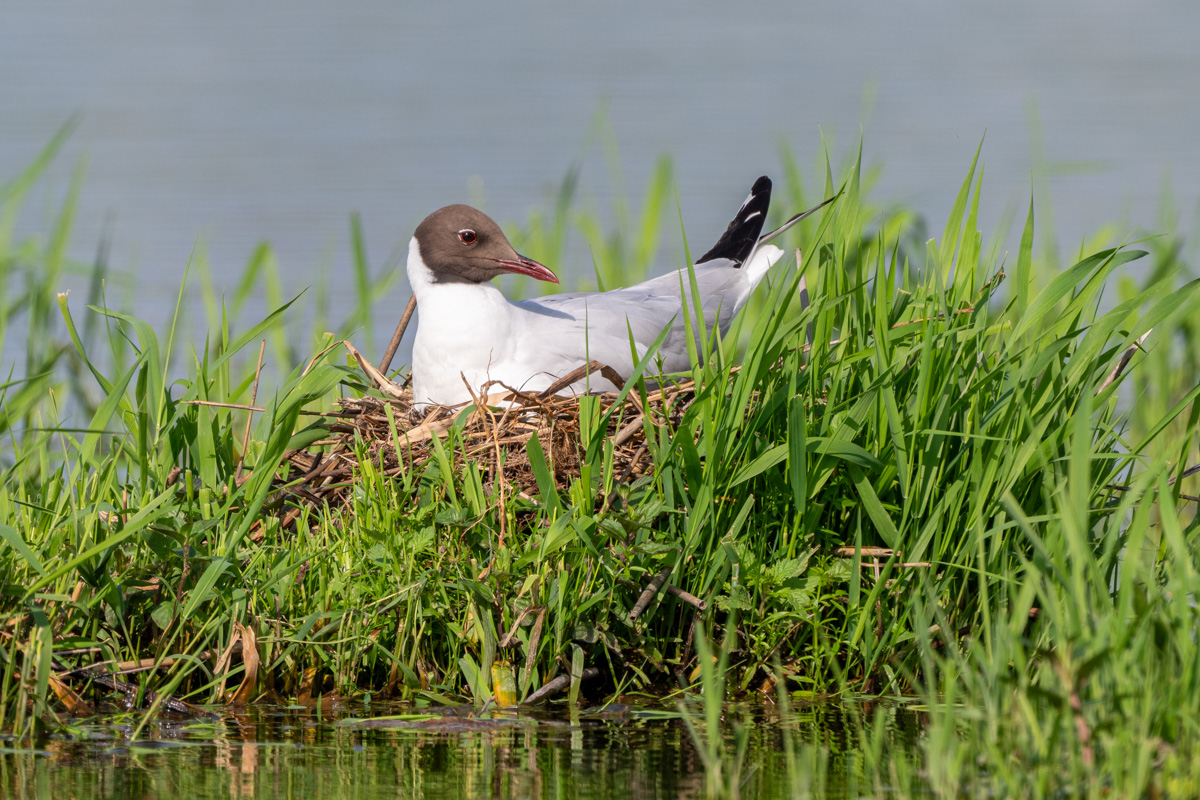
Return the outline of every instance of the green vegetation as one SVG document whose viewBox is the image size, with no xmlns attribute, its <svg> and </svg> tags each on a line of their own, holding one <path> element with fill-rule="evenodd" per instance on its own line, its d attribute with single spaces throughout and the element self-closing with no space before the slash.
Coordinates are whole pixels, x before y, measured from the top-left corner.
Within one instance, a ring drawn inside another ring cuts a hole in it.
<svg viewBox="0 0 1200 800">
<path fill-rule="evenodd" d="M 773 203 L 778 216 L 843 190 L 835 204 L 792 232 L 804 269 L 779 268 L 725 342 L 711 341 L 688 401 L 666 416 L 645 415 L 644 475 L 616 467 L 612 433 L 630 421 L 631 403 L 580 402 L 577 474 L 560 476 L 536 437 L 512 451 L 529 462 L 537 490 L 516 492 L 464 454 L 461 425 L 432 442 L 432 457 L 388 478 L 365 457 L 347 505 L 311 504 L 277 490 L 293 478 L 284 456 L 295 447 L 322 448 L 335 398 L 366 392 L 365 378 L 332 343 L 344 337 L 299 331 L 300 305 L 282 302 L 263 322 L 242 326 L 214 296 L 198 262 L 211 332 L 195 342 L 104 307 L 100 266 L 88 310 L 53 294 L 65 269 L 77 181 L 50 236 L 16 241 L 13 220 L 55 146 L 25 174 L 0 190 L 0 335 L 8 348 L 23 327 L 25 357 L 0 389 L 0 583 L 0 719 L 16 736 L 32 735 L 84 699 L 85 678 L 120 670 L 152 713 L 173 697 L 197 704 L 261 698 L 344 699 L 368 693 L 427 703 L 488 702 L 496 675 L 511 675 L 522 698 L 560 673 L 570 677 L 568 697 L 665 692 L 698 681 L 701 705 L 686 713 L 715 792 L 737 794 L 745 779 L 739 725 L 723 734 L 725 697 L 762 689 L 784 701 L 899 695 L 919 700 L 928 716 L 921 765 L 898 772 L 873 719 L 861 726 L 863 786 L 912 793 L 1194 794 L 1200 777 L 1188 754 L 1200 740 L 1200 657 L 1194 477 L 1200 426 L 1197 286 L 1171 238 L 1083 249 L 1065 269 L 1035 255 L 1032 203 L 1015 260 L 987 246 L 976 228 L 983 176 L 973 163 L 940 236 L 924 244 L 916 216 L 872 205 L 857 160 L 812 191 L 792 162 Z M 614 234 L 574 207 L 574 180 L 566 181 L 549 216 L 535 216 L 513 241 L 528 255 L 553 265 L 574 232 L 591 244 L 601 287 L 636 279 L 653 261 L 663 238 L 682 261 L 685 246 L 670 220 L 670 164 L 654 174 L 637 221 L 622 206 Z M 798 794 L 828 754 L 793 733 L 784 744 Z M 268 247 L 255 254 L 230 309 L 256 290 L 281 297 Z M 355 330 L 390 277 L 375 280 L 356 247 L 360 309 L 341 331 Z M 202 402 L 250 405 L 262 339 L 271 344 L 246 447 L 247 411 Z M 643 589 L 656 575 L 705 607 L 665 590 L 630 618 Z M 407 423 L 390 415 L 397 447 Z M 646 406 L 646 385 L 627 387 Z M 800 301 L 803 274 L 813 302 Z M 1139 280 L 1120 271 L 1136 260 Z"/>
</svg>

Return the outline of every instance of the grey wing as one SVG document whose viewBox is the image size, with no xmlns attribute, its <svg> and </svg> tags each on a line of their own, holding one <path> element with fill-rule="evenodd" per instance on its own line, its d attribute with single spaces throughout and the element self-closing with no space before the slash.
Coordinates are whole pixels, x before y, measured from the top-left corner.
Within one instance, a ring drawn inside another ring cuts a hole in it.
<svg viewBox="0 0 1200 800">
<path fill-rule="evenodd" d="M 681 295 L 688 298 L 689 314 L 695 308 L 691 300 L 690 280 L 686 271 L 678 270 L 633 286 L 608 292 L 564 293 L 514 304 L 544 318 L 548 335 L 560 336 L 565 330 L 578 330 L 578 337 L 568 336 L 565 341 L 547 342 L 547 346 L 572 351 L 563 355 L 575 356 L 585 340 L 589 357 L 609 364 L 625 374 L 632 368 L 629 340 L 631 333 L 640 356 L 645 352 L 664 329 L 670 325 L 671 330 L 658 352 L 664 372 L 682 371 L 689 368 Z M 702 335 L 717 324 L 723 332 L 752 289 L 745 273 L 723 258 L 693 268 L 705 319 L 704 332 L 692 321 L 696 336 Z"/>
</svg>

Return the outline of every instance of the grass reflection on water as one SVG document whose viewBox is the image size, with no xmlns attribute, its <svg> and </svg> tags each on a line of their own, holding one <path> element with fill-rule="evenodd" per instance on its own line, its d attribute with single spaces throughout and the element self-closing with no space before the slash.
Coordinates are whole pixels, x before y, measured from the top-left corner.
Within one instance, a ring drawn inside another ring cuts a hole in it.
<svg viewBox="0 0 1200 800">
<path fill-rule="evenodd" d="M 73 738 L 53 738 L 31 749 L 0 754 L 0 795 L 13 798 L 186 797 L 219 798 L 296 797 L 579 797 L 698 797 L 706 793 L 704 766 L 680 718 L 648 709 L 619 707 L 614 711 L 566 716 L 497 714 L 479 719 L 451 714 L 436 720 L 389 719 L 409 709 L 375 706 L 325 717 L 306 707 L 255 707 L 205 723 L 163 720 L 145 729 L 141 741 L 128 740 L 137 723 L 117 721 L 75 727 Z M 815 706 L 795 710 L 787 723 L 793 744 L 786 744 L 781 719 L 766 707 L 730 707 L 730 714 L 742 716 L 750 733 L 740 790 L 744 797 L 787 797 L 806 785 L 818 793 L 855 796 L 864 764 L 878 757 L 861 751 L 866 719 L 875 718 L 884 734 L 886 752 L 910 752 L 919 740 L 919 715 L 899 707 Z M 795 758 L 801 750 L 820 757 L 818 763 Z"/>
</svg>

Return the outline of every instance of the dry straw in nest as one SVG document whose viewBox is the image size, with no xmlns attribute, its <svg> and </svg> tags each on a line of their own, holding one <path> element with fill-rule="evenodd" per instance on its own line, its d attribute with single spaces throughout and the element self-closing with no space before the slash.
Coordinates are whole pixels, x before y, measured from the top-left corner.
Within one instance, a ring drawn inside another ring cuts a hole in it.
<svg viewBox="0 0 1200 800">
<path fill-rule="evenodd" d="M 581 397 L 556 394 L 594 373 L 619 386 L 625 381 L 610 368 L 594 361 L 573 371 L 542 392 L 526 393 L 501 385 L 483 387 L 491 393 L 463 407 L 432 406 L 423 415 L 414 410 L 411 391 L 389 381 L 350 345 L 345 343 L 383 397 L 368 396 L 339 400 L 335 411 L 324 413 L 333 436 L 286 455 L 293 469 L 287 490 L 301 505 L 347 505 L 353 487 L 361 473 L 360 460 L 368 460 L 376 470 L 389 477 L 421 470 L 434 455 L 433 437 L 445 438 L 454 427 L 463 457 L 477 465 L 488 482 L 503 474 L 499 492 L 514 490 L 527 496 L 538 489 L 536 472 L 530 461 L 529 442 L 536 435 L 550 475 L 561 490 L 580 474 L 583 455 Z M 655 387 L 643 396 L 636 392 L 593 394 L 600 415 L 607 415 L 607 429 L 601 434 L 611 439 L 613 469 L 621 484 L 651 470 L 643 426 L 648 417 L 652 424 L 675 427 L 695 395 L 692 380 Z M 283 514 L 285 524 L 292 523 L 301 510 L 295 506 Z M 619 401 L 617 413 L 608 414 Z"/>
</svg>

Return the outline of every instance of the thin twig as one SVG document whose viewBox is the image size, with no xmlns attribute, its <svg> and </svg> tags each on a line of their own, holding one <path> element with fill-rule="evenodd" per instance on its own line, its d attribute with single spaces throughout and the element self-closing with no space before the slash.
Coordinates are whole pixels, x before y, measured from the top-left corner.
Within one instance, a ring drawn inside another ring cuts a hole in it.
<svg viewBox="0 0 1200 800">
<path fill-rule="evenodd" d="M 538 702 L 562 691 L 570 685 L 571 679 L 570 674 L 562 674 L 544 684 L 543 686 L 523 700 L 521 705 L 529 705 Z M 581 681 L 593 679 L 601 674 L 599 668 L 591 667 L 584 669 L 581 674 Z"/>
<path fill-rule="evenodd" d="M 707 608 L 707 602 L 689 593 L 672 584 L 667 584 L 666 589 L 667 593 L 671 594 L 699 611 L 705 611 Z"/>
<path fill-rule="evenodd" d="M 403 312 L 379 366 L 379 372 L 386 375 L 411 318 L 416 308 L 416 299 L 414 294 L 409 300 Z"/>
<path fill-rule="evenodd" d="M 629 613 L 630 620 L 636 620 L 645 610 L 662 587 L 673 570 L 673 565 L 664 568 L 657 573 L 643 591 L 632 609 Z"/>
<path fill-rule="evenodd" d="M 218 407 L 255 412 L 265 412 L 265 408 L 251 405 L 227 403 L 213 401 L 197 400 L 187 400 L 182 402 L 185 404 L 198 405 L 205 406 Z"/>
<path fill-rule="evenodd" d="M 509 648 L 514 646 L 519 643 L 516 633 L 527 616 L 531 614 L 540 614 L 544 612 L 544 607 L 535 605 L 531 605 L 524 608 L 518 615 L 507 634 L 498 641 L 498 646 L 502 648 Z"/>
<path fill-rule="evenodd" d="M 644 415 L 640 415 L 625 426 L 614 436 L 613 441 L 614 447 L 619 447 L 624 444 L 638 432 L 642 427 L 645 419 Z"/>
<path fill-rule="evenodd" d="M 92 672 L 84 671 L 83 676 L 111 690 L 122 693 L 131 706 L 139 696 L 139 686 L 120 680 L 104 672 Z M 207 710 L 178 699 L 170 695 L 164 695 L 162 699 L 162 707 L 174 712 L 201 717 L 215 717 L 216 715 Z M 142 692 L 143 701 L 149 706 L 153 706 L 159 701 L 160 695 L 148 689 Z M 64 676 L 69 673 L 64 664 L 52 658 L 52 667 L 58 675 Z"/>
<path fill-rule="evenodd" d="M 546 389 L 539 394 L 543 397 L 556 395 L 573 384 L 584 379 L 593 373 L 599 372 L 602 376 L 619 389 L 625 382 L 624 378 L 611 367 L 596 360 L 592 360 L 587 363 L 578 367 L 555 381 Z"/>
<path fill-rule="evenodd" d="M 1177 476 L 1173 477 L 1168 480 L 1168 485 L 1173 485 L 1180 479 L 1185 478 L 1200 472 L 1200 463 L 1186 469 Z M 1105 488 L 1115 491 L 1131 491 L 1133 486 L 1121 484 L 1113 484 L 1109 483 Z M 1178 498 L 1192 502 L 1200 502 L 1200 497 L 1186 494 L 1180 494 Z"/>
<path fill-rule="evenodd" d="M 854 557 L 857 551 L 862 558 L 889 558 L 898 552 L 889 548 L 864 546 L 856 548 L 855 546 L 842 546 L 835 549 L 835 555 L 842 557 Z"/>
<path fill-rule="evenodd" d="M 1124 351 L 1116 364 L 1102 383 L 1095 393 L 1096 397 L 1100 394 L 1119 378 L 1134 354 L 1140 349 L 1142 344 L 1154 329 L 1152 328 L 1148 330 Z"/>
<path fill-rule="evenodd" d="M 621 484 L 625 483 L 647 450 L 647 443 L 643 442 L 623 471 L 616 484 Z"/>
</svg>

